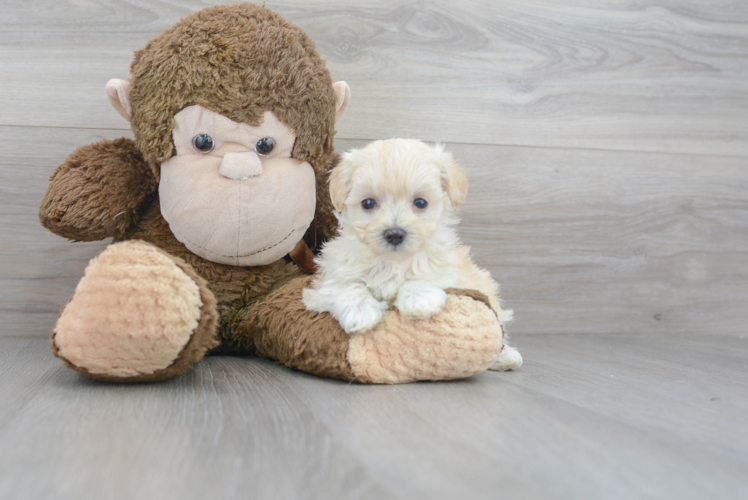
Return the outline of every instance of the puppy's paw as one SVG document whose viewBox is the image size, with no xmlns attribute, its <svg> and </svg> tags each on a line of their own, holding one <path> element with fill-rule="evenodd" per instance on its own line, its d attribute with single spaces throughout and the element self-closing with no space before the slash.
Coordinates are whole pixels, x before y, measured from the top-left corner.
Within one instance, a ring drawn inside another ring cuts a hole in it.
<svg viewBox="0 0 748 500">
<path fill-rule="evenodd" d="M 381 318 L 383 313 L 388 307 L 387 303 L 379 302 L 372 298 L 372 301 L 356 304 L 352 304 L 345 308 L 339 315 L 338 320 L 340 325 L 347 334 L 357 334 L 364 333 L 378 324 Z"/>
<path fill-rule="evenodd" d="M 512 347 L 505 345 L 500 354 L 498 360 L 493 363 L 489 368 L 489 370 L 498 371 L 503 371 L 514 370 L 518 368 L 522 365 L 523 361 L 522 357 L 518 351 L 518 350 Z"/>
<path fill-rule="evenodd" d="M 429 284 L 420 284 L 416 282 L 411 282 L 404 285 L 399 291 L 394 305 L 404 317 L 411 319 L 427 319 L 439 312 L 444 308 L 447 300 L 447 293 L 442 289 Z"/>
</svg>

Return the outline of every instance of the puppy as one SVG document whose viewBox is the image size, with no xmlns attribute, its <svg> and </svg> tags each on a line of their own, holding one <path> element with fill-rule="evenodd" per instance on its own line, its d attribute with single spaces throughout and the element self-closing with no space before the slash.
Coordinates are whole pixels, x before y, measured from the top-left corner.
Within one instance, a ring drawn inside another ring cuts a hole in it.
<svg viewBox="0 0 748 500">
<path fill-rule="evenodd" d="M 455 212 L 465 199 L 468 186 L 467 178 L 449 153 L 440 146 L 432 147 L 418 140 L 392 139 L 372 143 L 361 149 L 348 152 L 330 176 L 330 194 L 340 225 L 340 236 L 328 242 L 317 260 L 319 273 L 311 288 L 304 290 L 303 300 L 307 310 L 331 313 L 348 334 L 363 333 L 375 326 L 391 303 L 408 319 L 426 319 L 442 310 L 447 300 L 445 289 L 452 287 L 479 290 L 488 297 L 491 306 L 504 324 L 512 319 L 512 311 L 501 308 L 497 284 L 486 270 L 480 269 L 470 260 L 469 247 L 461 245 L 454 227 L 459 222 Z M 505 345 L 499 359 L 491 368 L 497 370 L 517 369 L 523 363 L 519 352 Z"/>
</svg>

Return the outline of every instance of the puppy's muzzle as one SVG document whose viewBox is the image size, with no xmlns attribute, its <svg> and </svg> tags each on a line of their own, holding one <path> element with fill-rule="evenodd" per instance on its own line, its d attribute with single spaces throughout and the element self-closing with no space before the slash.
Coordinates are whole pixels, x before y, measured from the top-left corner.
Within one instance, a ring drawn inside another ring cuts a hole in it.
<svg viewBox="0 0 748 500">
<path fill-rule="evenodd" d="M 386 241 L 390 244 L 396 247 L 401 244 L 404 240 L 406 235 L 405 231 L 399 228 L 386 229 L 383 234 Z"/>
</svg>

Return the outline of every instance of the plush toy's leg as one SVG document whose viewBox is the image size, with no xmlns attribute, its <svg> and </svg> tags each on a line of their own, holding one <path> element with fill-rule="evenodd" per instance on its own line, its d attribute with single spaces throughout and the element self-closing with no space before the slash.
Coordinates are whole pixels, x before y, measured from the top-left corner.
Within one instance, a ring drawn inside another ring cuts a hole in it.
<svg viewBox="0 0 748 500">
<path fill-rule="evenodd" d="M 52 351 L 70 367 L 94 378 L 110 381 L 129 382 L 162 380 L 182 373 L 217 345 L 215 333 L 217 322 L 216 301 L 207 284 L 188 264 L 148 243 L 136 240 L 111 245 L 90 263 L 73 296 L 60 314 L 52 338 Z"/>
<path fill-rule="evenodd" d="M 309 286 L 310 278 L 296 279 L 274 293 L 262 304 L 257 306 L 251 316 L 244 323 L 247 333 L 253 335 L 259 354 L 275 359 L 288 366 L 319 375 L 366 383 L 401 383 L 419 380 L 441 380 L 467 377 L 485 370 L 498 358 L 502 346 L 503 332 L 495 314 L 487 305 L 487 298 L 476 292 L 450 290 L 445 309 L 428 320 L 407 320 L 395 310 L 386 311 L 381 322 L 372 330 L 362 335 L 347 335 L 328 313 L 319 314 L 305 310 L 302 300 L 302 289 Z"/>
</svg>

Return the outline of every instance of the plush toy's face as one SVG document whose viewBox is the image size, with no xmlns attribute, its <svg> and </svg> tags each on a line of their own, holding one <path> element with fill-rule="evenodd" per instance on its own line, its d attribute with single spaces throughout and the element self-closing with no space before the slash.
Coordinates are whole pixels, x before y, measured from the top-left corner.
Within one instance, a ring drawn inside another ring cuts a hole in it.
<svg viewBox="0 0 748 500">
<path fill-rule="evenodd" d="M 314 170 L 310 164 L 292 159 L 291 155 L 296 137 L 293 132 L 270 111 L 265 112 L 263 121 L 258 127 L 236 122 L 196 104 L 176 113 L 173 138 L 177 154 L 161 164 L 159 191 L 162 213 L 177 239 L 195 254 L 215 262 L 243 266 L 261 265 L 276 261 L 289 252 L 303 236 L 314 216 L 316 199 Z"/>
<path fill-rule="evenodd" d="M 267 265 L 278 260 L 291 251 L 301 239 L 314 218 L 316 203 L 316 185 L 314 169 L 310 164 L 291 158 L 296 138 L 294 132 L 271 111 L 264 111 L 262 122 L 256 126 L 238 122 L 199 105 L 191 105 L 174 114 L 175 126 L 172 133 L 176 154 L 160 165 L 159 195 L 162 214 L 176 238 L 194 253 L 207 260 L 230 265 L 245 266 Z M 130 83 L 113 78 L 107 85 L 107 92 L 114 107 L 125 119 L 130 119 Z M 350 98 L 350 90 L 345 82 L 337 82 L 333 87 L 336 98 L 336 121 L 344 113 Z"/>
<path fill-rule="evenodd" d="M 333 141 L 335 121 L 345 112 L 351 92 L 345 82 L 334 83 L 307 33 L 267 8 L 247 4 L 211 7 L 190 15 L 137 51 L 131 67 L 132 82 L 112 78 L 107 85 L 107 93 L 116 110 L 132 123 L 136 146 L 159 179 L 160 210 L 176 238 L 194 253 L 213 262 L 242 266 L 255 266 L 273 263 L 293 250 L 292 256 L 311 255 L 301 242 L 315 215 L 328 236 L 332 230 L 331 207 L 327 195 L 317 200 L 316 182 L 324 182 L 326 171 L 335 160 Z"/>
</svg>

